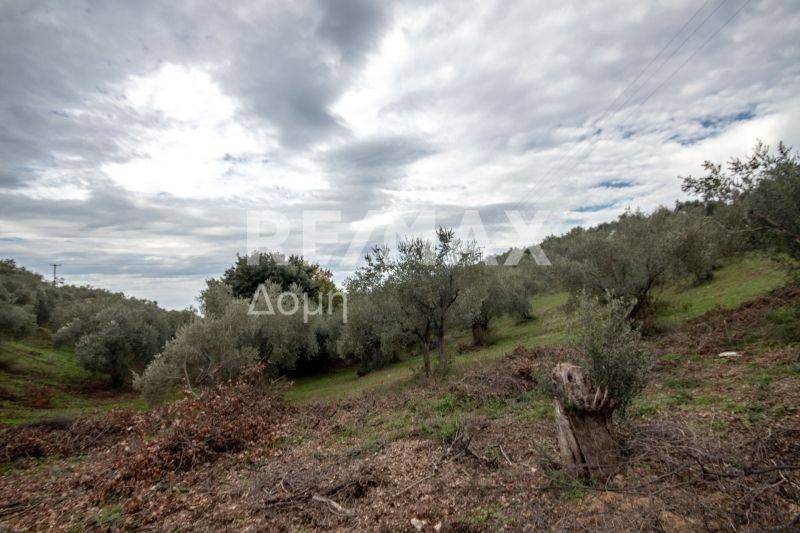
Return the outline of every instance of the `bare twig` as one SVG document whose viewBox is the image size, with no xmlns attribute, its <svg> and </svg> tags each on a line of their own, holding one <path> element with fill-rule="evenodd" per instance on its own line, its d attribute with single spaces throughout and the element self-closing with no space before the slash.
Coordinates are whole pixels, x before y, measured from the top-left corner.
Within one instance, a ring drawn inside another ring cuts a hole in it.
<svg viewBox="0 0 800 533">
<path fill-rule="evenodd" d="M 438 474 L 438 470 L 436 470 L 429 475 L 419 479 L 413 482 L 409 485 L 394 494 L 393 497 L 395 498 L 407 492 L 411 489 L 427 480 L 432 478 Z"/>
<path fill-rule="evenodd" d="M 499 449 L 501 453 L 510 466 L 514 466 L 514 464 L 504 450 L 502 446 L 503 445 L 499 445 Z"/>
<path fill-rule="evenodd" d="M 346 509 L 336 502 L 331 499 L 322 496 L 317 494 L 312 495 L 312 500 L 323 503 L 327 505 L 333 509 L 337 514 L 348 516 L 352 516 L 355 514 L 351 511 Z"/>
</svg>

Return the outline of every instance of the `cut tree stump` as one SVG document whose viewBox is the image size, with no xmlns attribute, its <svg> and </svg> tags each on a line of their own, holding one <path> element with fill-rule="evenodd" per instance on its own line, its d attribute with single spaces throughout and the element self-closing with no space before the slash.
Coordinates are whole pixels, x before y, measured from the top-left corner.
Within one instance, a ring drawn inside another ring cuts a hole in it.
<svg viewBox="0 0 800 533">
<path fill-rule="evenodd" d="M 579 476 L 606 478 L 612 475 L 619 460 L 619 449 L 612 432 L 612 414 L 619 402 L 609 397 L 608 392 L 594 387 L 589 377 L 581 367 L 568 363 L 560 363 L 555 368 L 552 376 L 557 389 L 554 402 L 556 429 L 561 458 L 564 465 L 575 469 Z"/>
</svg>

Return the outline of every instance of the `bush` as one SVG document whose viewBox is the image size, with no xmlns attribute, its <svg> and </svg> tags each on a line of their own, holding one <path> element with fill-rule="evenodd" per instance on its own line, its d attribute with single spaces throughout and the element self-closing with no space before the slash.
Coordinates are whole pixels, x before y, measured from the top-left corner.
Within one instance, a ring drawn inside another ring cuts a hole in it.
<svg viewBox="0 0 800 533">
<path fill-rule="evenodd" d="M 574 326 L 577 333 L 576 344 L 583 354 L 589 374 L 595 387 L 607 389 L 611 397 L 617 400 L 623 409 L 643 389 L 650 364 L 650 358 L 642 345 L 640 333 L 633 327 L 628 317 L 630 306 L 622 300 L 608 296 L 606 306 L 598 300 L 583 293 L 578 300 L 578 307 Z"/>
<path fill-rule="evenodd" d="M 86 321 L 71 321 L 65 333 L 63 328 L 54 336 L 59 342 L 73 334 L 79 336 L 75 346 L 75 355 L 79 362 L 86 368 L 94 372 L 101 372 L 110 375 L 112 387 L 119 387 L 128 383 L 132 371 L 142 371 L 171 336 L 174 327 L 166 318 L 165 312 L 152 303 L 131 301 L 119 303 L 103 310 L 91 317 L 90 327 L 86 327 Z"/>
<path fill-rule="evenodd" d="M 5 302 L 0 302 L 0 335 L 3 335 L 15 338 L 22 338 L 31 335 L 36 329 L 36 317 L 31 309 L 27 307 L 15 306 Z"/>
<path fill-rule="evenodd" d="M 250 301 L 236 298 L 219 282 L 211 279 L 200 300 L 206 315 L 180 328 L 174 338 L 134 381 L 134 387 L 142 392 L 145 400 L 152 404 L 160 402 L 180 383 L 189 388 L 213 386 L 238 377 L 244 369 L 259 361 L 270 374 L 290 376 L 322 369 L 335 358 L 335 344 L 340 330 L 335 317 L 323 315 L 309 316 L 309 322 L 304 322 L 303 310 L 287 315 L 277 312 L 277 298 L 281 291 L 279 286 L 270 283 L 266 288 L 274 314 L 250 314 Z M 252 309 L 257 312 L 265 310 L 263 299 Z"/>
<path fill-rule="evenodd" d="M 32 334 L 36 329 L 37 323 L 42 324 L 36 318 L 46 318 L 48 311 L 45 300 L 44 286 L 42 277 L 16 265 L 13 260 L 1 260 L 0 265 L 0 336 L 19 338 Z"/>
<path fill-rule="evenodd" d="M 174 339 L 168 342 L 164 349 L 147 367 L 143 373 L 134 377 L 134 388 L 141 391 L 146 401 L 151 405 L 160 402 L 180 383 L 189 388 L 202 385 L 211 385 L 237 377 L 244 368 L 255 363 L 258 355 L 253 340 L 254 335 L 253 324 L 247 314 L 248 306 L 246 302 L 232 300 L 220 316 L 197 319 L 179 329 Z"/>
<path fill-rule="evenodd" d="M 58 329 L 53 335 L 51 341 L 57 347 L 74 344 L 79 339 L 82 332 L 86 329 L 81 318 L 75 318 Z"/>
</svg>

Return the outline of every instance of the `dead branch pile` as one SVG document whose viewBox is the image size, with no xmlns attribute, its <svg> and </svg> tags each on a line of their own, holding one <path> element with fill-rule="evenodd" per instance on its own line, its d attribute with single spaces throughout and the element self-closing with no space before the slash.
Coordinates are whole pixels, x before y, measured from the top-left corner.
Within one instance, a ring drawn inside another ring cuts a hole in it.
<svg viewBox="0 0 800 533">
<path fill-rule="evenodd" d="M 238 452 L 250 443 L 257 441 L 270 442 L 283 433 L 286 410 L 280 392 L 269 394 L 248 383 L 234 383 L 204 390 L 200 395 L 168 404 L 157 412 L 158 428 L 151 434 L 149 424 L 134 427 L 127 437 L 109 450 L 110 463 L 97 470 L 101 473 L 90 483 L 98 488 L 103 496 L 114 494 L 131 494 L 139 486 L 153 483 L 177 472 L 186 471 L 213 461 L 222 454 Z"/>
<path fill-rule="evenodd" d="M 37 458 L 55 455 L 65 457 L 82 453 L 94 448 L 108 446 L 115 440 L 120 438 L 136 424 L 141 424 L 146 417 L 126 410 L 117 410 L 101 415 L 73 420 L 67 419 L 57 419 L 15 427 L 7 427 L 0 429 L 0 462 L 7 462 L 22 458 Z"/>
</svg>

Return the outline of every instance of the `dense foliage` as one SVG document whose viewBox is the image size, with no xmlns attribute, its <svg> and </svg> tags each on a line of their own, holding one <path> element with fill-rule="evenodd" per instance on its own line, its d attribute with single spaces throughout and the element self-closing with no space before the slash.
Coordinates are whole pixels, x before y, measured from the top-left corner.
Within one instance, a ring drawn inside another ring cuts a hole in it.
<svg viewBox="0 0 800 533">
<path fill-rule="evenodd" d="M 278 254 L 255 253 L 250 256 L 238 256 L 236 262 L 224 274 L 221 281 L 230 287 L 233 295 L 239 298 L 252 298 L 260 284 L 269 283 L 275 284 L 285 291 L 294 286 L 298 287 L 300 291 L 313 297 L 330 293 L 335 290 L 330 271 L 323 269 L 317 264 L 308 262 L 301 257 L 291 256 L 285 261 Z"/>
<path fill-rule="evenodd" d="M 174 338 L 136 379 L 134 384 L 149 403 L 159 403 L 179 384 L 190 390 L 220 384 L 237 377 L 247 368 L 260 361 L 268 373 L 291 376 L 324 369 L 336 358 L 336 344 L 342 317 L 321 314 L 305 317 L 302 311 L 284 314 L 277 311 L 281 294 L 289 294 L 301 299 L 304 294 L 296 284 L 284 291 L 276 284 L 266 284 L 263 299 L 251 301 L 235 297 L 227 284 L 211 279 L 201 296 L 201 305 L 204 315 L 179 328 Z"/>
<path fill-rule="evenodd" d="M 111 386 L 119 387 L 128 383 L 132 370 L 142 370 L 173 335 L 178 327 L 193 317 L 192 311 L 165 311 L 154 302 L 126 297 L 122 294 L 90 287 L 62 286 L 55 287 L 40 276 L 16 265 L 13 260 L 0 261 L 0 332 L 3 336 L 24 337 L 32 334 L 38 325 L 52 332 L 53 344 L 74 346 L 77 359 L 88 369 L 109 376 Z"/>
<path fill-rule="evenodd" d="M 724 227 L 731 232 L 746 232 L 755 244 L 789 256 L 795 260 L 800 260 L 800 156 L 781 142 L 773 153 L 769 146 L 758 142 L 749 158 L 732 158 L 724 169 L 722 165 L 706 161 L 703 166 L 707 173 L 699 179 L 691 176 L 683 178 L 683 190 L 701 198 L 709 210 L 716 209 L 733 213 L 725 222 Z"/>
<path fill-rule="evenodd" d="M 41 276 L 16 265 L 13 260 L 2 260 L 0 264 L 0 336 L 5 336 L 19 338 L 32 334 L 38 325 L 43 325 L 49 322 L 53 313 L 54 301 L 53 289 L 43 281 Z"/>
<path fill-rule="evenodd" d="M 358 363 L 358 371 L 361 375 L 386 365 L 397 360 L 404 349 L 414 344 L 419 339 L 403 326 L 399 308 L 391 297 L 385 274 L 385 265 L 381 248 L 366 256 L 367 266 L 361 268 L 347 281 L 348 307 L 348 322 L 343 325 L 341 338 L 338 345 L 339 352 L 344 359 Z"/>
<path fill-rule="evenodd" d="M 724 257 L 742 249 L 735 234 L 724 231 L 719 221 L 702 206 L 690 203 L 677 205 L 674 209 L 661 207 L 649 214 L 627 211 L 614 221 L 589 228 L 577 227 L 561 237 L 548 237 L 542 245 L 553 263 L 553 269 L 558 282 L 570 293 L 572 306 L 582 290 L 604 302 L 608 295 L 631 302 L 630 317 L 649 325 L 655 309 L 654 290 L 668 281 L 679 282 L 703 283 L 711 279 L 714 270 Z"/>
<path fill-rule="evenodd" d="M 372 359 L 372 365 L 391 359 L 392 350 L 399 344 L 413 341 L 422 352 L 424 372 L 427 376 L 431 372 L 430 349 L 435 346 L 438 356 L 438 373 L 445 374 L 448 366 L 445 343 L 445 334 L 451 326 L 460 324 L 477 312 L 481 302 L 478 287 L 481 252 L 474 244 L 457 239 L 452 229 L 438 228 L 436 242 L 412 239 L 401 242 L 395 255 L 385 248 L 375 248 L 366 258 L 366 265 L 357 271 L 349 286 L 363 310 L 359 312 L 361 324 L 347 324 L 345 339 L 350 341 L 349 348 L 353 349 L 353 340 L 359 338 L 365 343 L 353 351 Z M 363 328 L 369 332 L 365 337 L 355 328 Z"/>
</svg>

